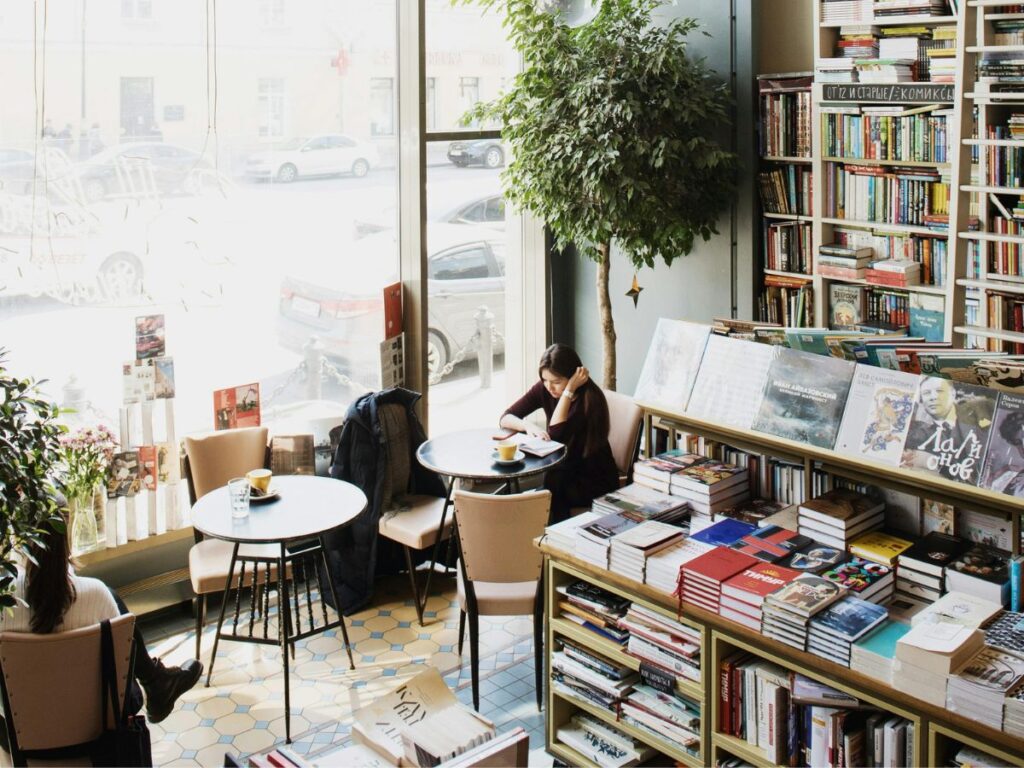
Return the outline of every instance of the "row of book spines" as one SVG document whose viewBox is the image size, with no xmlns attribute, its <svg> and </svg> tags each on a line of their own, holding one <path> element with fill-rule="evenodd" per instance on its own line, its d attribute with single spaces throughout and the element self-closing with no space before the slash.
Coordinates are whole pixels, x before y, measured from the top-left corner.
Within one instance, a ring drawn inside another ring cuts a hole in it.
<svg viewBox="0 0 1024 768">
<path fill-rule="evenodd" d="M 772 284 L 772 274 L 765 277 L 765 288 L 758 300 L 758 313 L 761 321 L 775 323 L 789 327 L 811 327 L 814 321 L 813 300 L 813 288 L 809 283 L 801 286 Z"/>
<path fill-rule="evenodd" d="M 764 228 L 764 263 L 766 269 L 811 274 L 812 270 L 812 230 L 809 222 L 770 222 L 766 221 Z"/>
<path fill-rule="evenodd" d="M 920 284 L 940 287 L 945 285 L 946 262 L 948 254 L 947 243 L 945 239 L 923 237 L 913 239 L 910 243 L 914 249 L 887 258 L 905 258 L 921 264 L 920 273 Z M 845 265 L 837 258 L 827 259 L 820 254 L 815 269 L 816 273 L 826 277 L 848 280 L 868 277 L 869 267 L 857 267 Z"/>
<path fill-rule="evenodd" d="M 760 154 L 769 156 L 811 157 L 811 93 L 807 92 L 775 93 L 763 94 L 761 100 L 761 139 Z"/>
<path fill-rule="evenodd" d="M 794 215 L 810 215 L 813 185 L 811 170 L 809 167 L 792 164 L 787 164 L 758 173 L 759 189 L 763 207 L 766 212 Z"/>
<path fill-rule="evenodd" d="M 1003 146 L 985 146 L 987 165 L 987 183 L 992 186 L 1011 187 L 1021 187 L 1024 183 L 1024 148 Z M 990 138 L 1002 138 L 995 135 L 990 130 Z"/>
<path fill-rule="evenodd" d="M 829 217 L 862 221 L 918 226 L 939 223 L 931 217 L 948 215 L 949 185 L 940 181 L 912 179 L 891 174 L 873 175 L 854 173 L 841 166 L 825 174 L 825 209 Z"/>
<path fill-rule="evenodd" d="M 1024 296 L 1013 294 L 1007 294 L 992 291 L 987 293 L 988 313 L 988 324 L 990 328 L 1020 333 L 1024 333 Z M 990 339 L 989 351 L 1004 351 L 1013 354 L 1024 354 L 1024 344 L 1000 339 Z"/>
<path fill-rule="evenodd" d="M 914 115 L 903 117 L 827 113 L 823 115 L 824 153 L 829 156 L 896 161 L 945 163 L 949 157 L 947 125 L 945 117 L 939 116 Z"/>
</svg>

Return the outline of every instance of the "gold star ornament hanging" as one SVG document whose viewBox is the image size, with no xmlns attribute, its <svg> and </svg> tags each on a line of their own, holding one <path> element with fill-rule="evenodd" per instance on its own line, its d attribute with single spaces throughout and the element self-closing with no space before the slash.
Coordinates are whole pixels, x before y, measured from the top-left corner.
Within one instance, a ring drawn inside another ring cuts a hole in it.
<svg viewBox="0 0 1024 768">
<path fill-rule="evenodd" d="M 631 289 L 624 295 L 633 299 L 634 307 L 637 307 L 639 296 L 642 290 L 644 290 L 639 284 L 638 277 L 635 273 L 634 276 Z"/>
</svg>

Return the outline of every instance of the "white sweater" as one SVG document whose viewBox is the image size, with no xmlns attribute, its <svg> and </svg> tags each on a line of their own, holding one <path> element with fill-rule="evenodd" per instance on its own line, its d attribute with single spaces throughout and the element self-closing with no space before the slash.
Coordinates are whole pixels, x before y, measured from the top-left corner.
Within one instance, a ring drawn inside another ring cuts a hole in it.
<svg viewBox="0 0 1024 768">
<path fill-rule="evenodd" d="M 72 580 L 76 589 L 77 597 L 70 607 L 57 631 L 65 631 L 93 625 L 104 619 L 116 618 L 120 613 L 108 587 L 100 580 L 72 575 Z M 30 611 L 26 604 L 18 604 L 9 612 L 0 612 L 0 631 L 30 632 Z M 20 571 L 15 582 L 15 595 L 20 601 L 25 601 L 25 571 Z"/>
</svg>

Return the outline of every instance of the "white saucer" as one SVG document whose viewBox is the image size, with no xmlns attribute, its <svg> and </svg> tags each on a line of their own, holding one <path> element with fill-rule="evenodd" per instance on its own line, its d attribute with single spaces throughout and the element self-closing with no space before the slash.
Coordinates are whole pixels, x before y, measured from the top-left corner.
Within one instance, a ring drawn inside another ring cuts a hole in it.
<svg viewBox="0 0 1024 768">
<path fill-rule="evenodd" d="M 500 456 L 497 450 L 492 452 L 492 458 L 495 463 L 501 465 L 510 465 L 522 462 L 525 457 L 523 451 L 517 449 L 515 454 L 512 459 L 505 460 L 500 458 Z"/>
<path fill-rule="evenodd" d="M 265 494 L 261 496 L 254 496 L 250 493 L 250 503 L 259 504 L 275 500 L 280 498 L 280 491 L 272 485 Z"/>
</svg>

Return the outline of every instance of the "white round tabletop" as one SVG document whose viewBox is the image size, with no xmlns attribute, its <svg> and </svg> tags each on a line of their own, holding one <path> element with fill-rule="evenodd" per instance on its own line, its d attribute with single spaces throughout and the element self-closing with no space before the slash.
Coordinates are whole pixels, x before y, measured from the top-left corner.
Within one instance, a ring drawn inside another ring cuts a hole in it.
<svg viewBox="0 0 1024 768">
<path fill-rule="evenodd" d="M 239 543 L 261 543 L 284 542 L 316 536 L 351 522 L 366 508 L 367 500 L 364 493 L 353 484 L 332 478 L 309 476 L 274 476 L 270 486 L 280 494 L 277 499 L 250 503 L 250 514 L 244 518 L 232 518 L 227 486 L 215 489 L 198 500 L 192 509 L 193 527 L 206 536 Z"/>
</svg>

